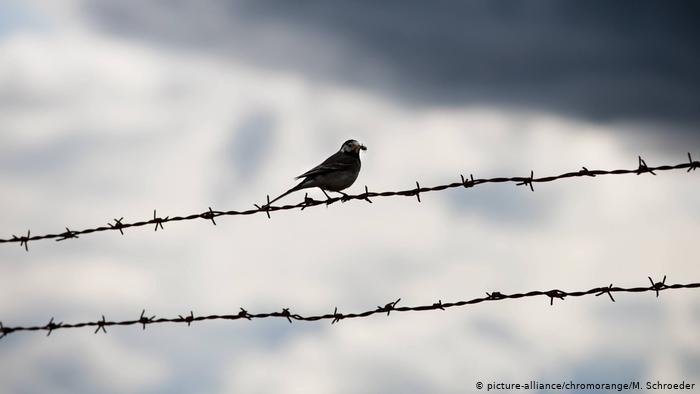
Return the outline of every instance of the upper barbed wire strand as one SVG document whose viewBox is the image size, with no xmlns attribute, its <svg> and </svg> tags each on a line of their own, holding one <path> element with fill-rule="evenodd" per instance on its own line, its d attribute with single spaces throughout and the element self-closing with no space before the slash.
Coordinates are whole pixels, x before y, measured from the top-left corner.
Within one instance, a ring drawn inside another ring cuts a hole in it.
<svg viewBox="0 0 700 394">
<path fill-rule="evenodd" d="M 272 212 L 307 208 L 322 205 L 329 205 L 339 201 L 362 200 L 372 203 L 371 198 L 397 196 L 416 197 L 420 203 L 420 193 L 435 192 L 458 187 L 470 188 L 487 183 L 514 183 L 518 186 L 525 186 L 534 191 L 533 183 L 545 183 L 567 178 L 588 177 L 595 177 L 601 175 L 615 175 L 634 174 L 638 175 L 646 173 L 656 175 L 655 171 L 665 171 L 685 169 L 690 172 L 700 167 L 700 161 L 694 161 L 688 152 L 688 161 L 680 164 L 670 165 L 648 166 L 642 158 L 638 155 L 638 167 L 633 169 L 601 170 L 590 170 L 586 167 L 574 172 L 568 172 L 557 175 L 535 178 L 533 170 L 528 177 L 508 177 L 482 178 L 476 179 L 470 174 L 469 179 L 460 174 L 460 181 L 456 182 L 428 187 L 421 187 L 417 180 L 415 188 L 397 191 L 373 192 L 369 191 L 368 187 L 364 186 L 365 192 L 360 194 L 329 198 L 325 200 L 316 200 L 305 195 L 304 200 L 298 203 L 279 206 L 269 206 L 269 194 L 265 205 L 254 204 L 255 209 L 242 210 L 216 211 L 209 207 L 207 211 L 185 216 L 173 216 L 159 217 L 153 210 L 153 219 L 124 223 L 123 218 L 115 219 L 107 225 L 79 230 L 71 230 L 67 226 L 65 232 L 39 235 L 34 235 L 28 230 L 26 235 L 19 236 L 13 235 L 9 238 L 0 238 L 0 243 L 17 243 L 28 251 L 28 242 L 47 239 L 55 239 L 59 241 L 70 239 L 79 239 L 79 235 L 108 231 L 117 231 L 124 235 L 123 229 L 151 225 L 155 225 L 154 230 L 163 229 L 164 223 L 202 219 L 210 221 L 216 226 L 215 218 L 225 216 L 250 215 L 264 213 L 270 218 Z"/>
</svg>

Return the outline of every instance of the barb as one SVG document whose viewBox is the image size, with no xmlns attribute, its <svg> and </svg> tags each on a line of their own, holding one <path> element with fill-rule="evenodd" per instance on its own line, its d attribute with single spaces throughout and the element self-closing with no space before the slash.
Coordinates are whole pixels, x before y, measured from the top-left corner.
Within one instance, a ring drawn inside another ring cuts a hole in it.
<svg viewBox="0 0 700 394">
<path fill-rule="evenodd" d="M 63 323 L 61 322 L 56 324 L 55 322 L 54 324 L 54 317 L 51 317 L 50 321 L 49 322 L 45 327 L 46 330 L 48 330 L 46 337 L 47 335 L 47 337 L 50 336 L 50 335 L 54 329 L 59 328 L 61 327 Z"/>
<path fill-rule="evenodd" d="M 534 181 L 534 170 L 531 170 L 531 173 L 529 178 L 526 178 L 522 181 L 518 183 L 516 183 L 516 186 L 524 186 L 522 185 L 528 186 L 533 193 L 534 191 L 533 183 Z"/>
<path fill-rule="evenodd" d="M 331 322 L 332 325 L 339 322 L 343 319 L 344 319 L 344 315 L 341 313 L 339 313 L 337 307 L 335 307 L 334 310 L 333 315 L 333 319 Z"/>
<path fill-rule="evenodd" d="M 152 323 L 156 316 L 154 315 L 150 317 L 145 316 L 145 309 L 143 309 L 140 316 L 139 321 L 143 326 L 143 330 L 147 329 L 146 328 L 146 325 Z"/>
<path fill-rule="evenodd" d="M 214 212 L 211 207 L 209 207 L 209 211 L 202 214 L 202 218 L 207 219 L 212 221 L 213 225 L 216 225 L 216 223 L 214 219 L 217 215 L 217 212 Z"/>
<path fill-rule="evenodd" d="M 657 175 L 657 174 L 653 172 L 654 168 L 652 168 L 648 167 L 646 163 L 641 157 L 642 156 L 638 156 L 638 158 L 639 166 L 637 171 L 637 175 L 647 172 L 651 173 L 653 175 Z"/>
<path fill-rule="evenodd" d="M 579 175 L 580 174 L 583 176 L 595 177 L 596 175 L 591 173 L 584 165 L 582 168 L 583 169 L 579 171 Z"/>
<path fill-rule="evenodd" d="M 123 230 L 122 230 L 124 226 L 122 223 L 123 217 L 122 217 L 119 219 L 114 218 L 115 224 L 113 225 L 110 223 L 108 223 L 110 229 L 118 230 L 122 236 L 123 234 L 124 236 Z"/>
<path fill-rule="evenodd" d="M 696 170 L 699 166 L 700 168 L 700 162 L 696 161 L 693 161 L 691 155 L 689 151 L 687 154 L 689 162 L 689 167 L 686 172 L 690 172 Z"/>
<path fill-rule="evenodd" d="M 262 206 L 257 205 L 259 204 L 254 204 L 258 211 L 263 212 L 265 212 L 269 220 L 270 218 L 271 220 L 270 211 L 272 207 L 270 205 L 270 199 L 269 195 L 266 196 L 267 202 L 267 203 Z"/>
<path fill-rule="evenodd" d="M 124 229 L 149 225 L 155 225 L 155 230 L 163 229 L 163 223 L 201 219 L 208 220 L 215 224 L 214 218 L 224 216 L 250 215 L 263 213 L 270 219 L 270 212 L 289 210 L 303 210 L 310 207 L 333 204 L 339 201 L 362 200 L 372 203 L 370 198 L 399 196 L 414 197 L 420 202 L 422 193 L 441 191 L 454 188 L 470 188 L 487 183 L 513 183 L 519 186 L 528 186 L 534 193 L 534 183 L 540 183 L 551 182 L 567 178 L 586 177 L 595 177 L 601 175 L 617 175 L 650 173 L 657 176 L 656 171 L 665 171 L 685 169 L 690 172 L 700 167 L 700 161 L 694 161 L 688 152 L 688 162 L 672 165 L 663 165 L 651 167 L 638 155 L 638 168 L 630 169 L 606 170 L 590 170 L 585 167 L 577 171 L 536 178 L 532 170 L 529 177 L 504 177 L 475 179 L 472 174 L 468 180 L 460 174 L 461 181 L 429 187 L 421 187 L 417 181 L 415 188 L 397 191 L 370 192 L 366 185 L 364 193 L 353 195 L 344 194 L 340 197 L 331 197 L 326 194 L 327 200 L 316 200 L 304 195 L 304 200 L 296 204 L 277 206 L 270 206 L 269 194 L 266 198 L 268 203 L 262 205 L 254 204 L 255 209 L 243 210 L 215 211 L 210 207 L 205 212 L 181 216 L 168 216 L 164 218 L 157 217 L 155 209 L 152 219 L 128 223 L 122 223 L 123 218 L 112 220 L 116 223 L 110 223 L 106 226 L 76 230 L 68 230 L 60 233 L 31 236 L 29 230 L 26 236 L 19 237 L 14 235 L 9 238 L 0 238 L 0 243 L 18 243 L 28 251 L 28 242 L 46 239 L 59 239 L 78 238 L 79 235 L 108 231 L 118 231 L 123 235 Z"/>
<path fill-rule="evenodd" d="M 607 294 L 613 303 L 616 300 L 614 299 L 610 290 L 614 286 L 611 284 L 606 288 L 602 289 L 599 293 L 595 294 L 595 296 L 599 296 L 603 294 Z"/>
<path fill-rule="evenodd" d="M 56 241 L 63 241 L 72 238 L 79 238 L 79 236 L 74 233 L 76 232 L 71 231 L 67 226 L 66 228 L 66 232 L 61 235 L 61 238 L 56 239 Z"/>
<path fill-rule="evenodd" d="M 461 182 L 464 187 L 465 188 L 469 188 L 474 186 L 474 179 L 473 174 L 470 174 L 470 176 L 469 180 L 465 180 L 464 176 L 461 174 L 460 173 Z"/>
<path fill-rule="evenodd" d="M 634 293 L 655 292 L 657 298 L 661 291 L 683 289 L 700 289 L 700 282 L 696 282 L 684 284 L 666 284 L 666 275 L 661 282 L 656 282 L 649 276 L 650 285 L 639 287 L 618 287 L 611 285 L 592 288 L 588 290 L 576 291 L 563 291 L 558 289 L 546 290 L 537 290 L 524 293 L 517 293 L 507 294 L 496 291 L 486 293 L 486 297 L 480 297 L 462 301 L 448 302 L 438 301 L 430 304 L 413 306 L 398 306 L 401 298 L 370 310 L 352 313 L 341 313 L 336 306 L 332 313 L 305 316 L 290 312 L 290 308 L 284 308 L 280 311 L 265 313 L 250 313 L 242 308 L 235 314 L 195 316 L 192 310 L 187 316 L 180 315 L 174 318 L 158 318 L 154 315 L 149 317 L 143 309 L 139 317 L 133 320 L 115 321 L 107 321 L 103 314 L 101 320 L 76 323 L 54 323 L 53 316 L 48 324 L 35 326 L 4 326 L 0 321 L 0 339 L 15 332 L 46 331 L 48 335 L 57 330 L 86 327 L 95 327 L 94 333 L 101 331 L 107 333 L 105 326 L 122 326 L 141 325 L 144 331 L 147 325 L 167 323 L 186 323 L 189 327 L 193 321 L 218 320 L 247 320 L 271 318 L 285 318 L 290 324 L 294 321 L 314 321 L 329 320 L 332 325 L 346 319 L 367 318 L 374 315 L 386 313 L 387 317 L 393 312 L 414 312 L 451 309 L 481 303 L 542 296 L 547 297 L 552 306 L 555 298 L 563 301 L 568 297 L 597 296 L 608 294 L 612 302 L 616 302 L 611 293 Z"/>
<path fill-rule="evenodd" d="M 661 282 L 657 282 L 655 283 L 651 277 L 647 277 L 651 283 L 652 287 L 651 288 L 656 292 L 656 296 L 658 299 L 659 295 L 659 290 L 664 290 L 666 287 L 665 280 L 666 282 L 666 276 L 665 274 Z"/>
<path fill-rule="evenodd" d="M 251 320 L 252 318 L 250 314 L 243 308 L 241 306 L 240 311 L 237 316 L 244 319 Z"/>
<path fill-rule="evenodd" d="M 154 208 L 153 215 L 153 220 L 149 223 L 155 223 L 155 226 L 154 231 L 157 231 L 159 227 L 163 230 L 163 223 L 168 221 L 169 217 L 167 216 L 164 218 L 157 217 L 156 211 Z"/>
<path fill-rule="evenodd" d="M 414 191 L 414 193 L 419 203 L 421 202 L 420 195 L 421 189 L 420 185 L 418 181 L 416 181 L 416 188 Z"/>
<path fill-rule="evenodd" d="M 400 298 L 395 301 L 390 303 L 386 303 L 384 307 L 378 305 L 376 311 L 379 312 L 387 312 L 387 316 L 389 316 L 391 311 L 396 309 L 396 306 L 401 299 L 402 298 Z"/>
<path fill-rule="evenodd" d="M 370 193 L 367 186 L 366 185 L 364 186 L 365 192 L 365 193 L 361 195 L 360 194 L 360 198 L 368 202 L 369 203 L 373 203 L 369 197 Z"/>
<path fill-rule="evenodd" d="M 26 236 L 17 237 L 16 235 L 12 235 L 12 237 L 9 241 L 8 239 L 7 242 L 19 242 L 20 246 L 24 246 L 26 252 L 28 252 L 28 242 L 31 238 L 30 237 L 30 230 L 28 230 Z M 62 235 L 57 235 L 60 236 Z"/>
<path fill-rule="evenodd" d="M 111 325 L 116 324 L 118 323 L 111 322 L 107 322 L 104 315 L 102 315 L 102 320 L 95 322 L 95 324 L 97 327 L 94 332 L 96 334 L 101 330 L 106 334 L 107 332 L 105 328 L 105 325 Z M 138 323 L 141 320 L 137 320 Z"/>
<path fill-rule="evenodd" d="M 189 327 L 192 322 L 195 318 L 192 310 L 190 313 L 188 316 L 183 317 L 182 315 L 178 315 L 179 319 L 178 321 L 181 322 L 186 322 L 188 327 Z M 152 321 L 146 324 L 151 324 L 154 322 Z"/>
</svg>

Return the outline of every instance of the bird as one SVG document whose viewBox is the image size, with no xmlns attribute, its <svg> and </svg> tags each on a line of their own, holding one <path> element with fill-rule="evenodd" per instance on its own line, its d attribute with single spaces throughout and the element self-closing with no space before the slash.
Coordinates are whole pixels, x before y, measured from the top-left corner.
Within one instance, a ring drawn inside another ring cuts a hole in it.
<svg viewBox="0 0 700 394">
<path fill-rule="evenodd" d="M 340 193 L 345 195 L 342 191 L 352 185 L 358 177 L 361 167 L 360 155 L 359 154 L 361 150 L 367 150 L 366 146 L 353 139 L 344 142 L 339 151 L 329 157 L 322 163 L 310 170 L 294 178 L 297 179 L 304 179 L 299 183 L 290 189 L 266 204 L 268 206 L 285 196 L 295 191 L 303 189 L 317 187 L 321 189 L 328 199 L 329 197 L 326 191 L 331 191 Z"/>
</svg>

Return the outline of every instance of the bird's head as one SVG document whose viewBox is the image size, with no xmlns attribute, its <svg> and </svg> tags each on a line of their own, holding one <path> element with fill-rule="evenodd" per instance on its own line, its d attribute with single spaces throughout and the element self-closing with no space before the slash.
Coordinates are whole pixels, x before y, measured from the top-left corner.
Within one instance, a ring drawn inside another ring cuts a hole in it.
<svg viewBox="0 0 700 394">
<path fill-rule="evenodd" d="M 357 141 L 353 139 L 350 139 L 343 143 L 341 147 L 341 152 L 359 154 L 360 149 L 361 150 L 367 150 L 367 148 L 363 145 Z"/>
</svg>

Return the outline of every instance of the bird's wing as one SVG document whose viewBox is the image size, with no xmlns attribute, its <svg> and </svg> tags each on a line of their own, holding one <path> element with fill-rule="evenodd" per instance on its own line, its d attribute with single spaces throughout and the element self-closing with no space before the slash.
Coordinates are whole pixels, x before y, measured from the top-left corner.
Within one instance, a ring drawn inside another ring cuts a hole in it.
<svg viewBox="0 0 700 394">
<path fill-rule="evenodd" d="M 338 152 L 328 158 L 322 163 L 310 170 L 294 178 L 297 179 L 324 174 L 331 172 L 340 171 L 350 169 L 353 167 L 354 163 L 351 158 L 348 158 L 347 155 L 342 152 Z"/>
</svg>

